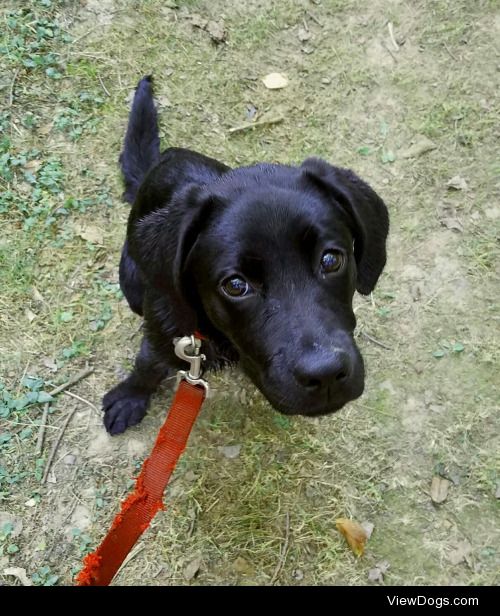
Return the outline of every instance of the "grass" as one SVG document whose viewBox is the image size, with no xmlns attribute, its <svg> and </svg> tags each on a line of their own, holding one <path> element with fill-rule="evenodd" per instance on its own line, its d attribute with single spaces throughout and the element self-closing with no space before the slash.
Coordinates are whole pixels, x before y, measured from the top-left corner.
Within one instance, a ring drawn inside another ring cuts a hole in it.
<svg viewBox="0 0 500 616">
<path fill-rule="evenodd" d="M 99 412 L 63 393 L 51 401 L 43 453 L 37 454 L 36 442 L 46 393 L 90 363 L 95 373 L 70 390 L 98 407 L 103 393 L 129 369 L 139 342 L 139 322 L 128 310 L 117 285 L 117 264 L 127 216 L 116 163 L 124 132 L 131 92 L 141 75 L 155 73 L 163 143 L 191 147 L 235 166 L 264 160 L 294 163 L 314 154 L 353 168 L 373 185 L 390 206 L 391 220 L 388 266 L 373 297 L 356 299 L 360 343 L 367 365 L 367 387 L 363 398 L 331 417 L 313 421 L 278 416 L 237 370 L 210 376 L 214 397 L 205 407 L 167 493 L 168 510 L 157 517 L 141 541 L 140 550 L 116 579 L 119 584 L 366 584 L 371 567 L 388 560 L 385 584 L 498 584 L 498 334 L 498 110 L 494 104 L 499 79 L 495 61 L 494 3 L 439 0 L 408 5 L 324 0 L 319 6 L 287 1 L 273 4 L 190 1 L 171 9 L 161 2 L 124 3 L 114 12 L 47 0 L 31 1 L 20 9 L 15 3 L 2 9 L 0 36 L 0 225 L 0 509 L 24 524 L 15 538 L 10 526 L 0 528 L 0 577 L 5 584 L 21 583 L 3 572 L 9 566 L 22 567 L 38 585 L 71 584 L 84 554 L 98 544 L 152 444 L 171 394 L 165 387 L 141 427 L 111 440 L 103 431 Z M 365 556 L 357 560 L 335 528 L 336 517 L 350 517 L 376 525 Z M 257 117 L 283 113 L 284 123 L 235 135 L 227 130 L 245 121 L 249 105 L 257 108 Z M 205 31 L 191 27 L 192 14 L 226 21 L 228 44 L 216 46 Z M 76 406 L 77 412 L 63 436 L 47 485 L 40 484 L 48 453 L 67 415 Z M 428 492 L 435 473 L 452 480 L 446 503 L 434 506 Z M 401 155 L 422 134 L 433 140 L 436 149 L 412 160 Z M 260 78 L 272 71 L 286 72 L 291 84 L 281 91 L 266 91 Z M 467 190 L 451 191 L 446 182 L 456 174 L 466 179 Z M 456 564 L 452 553 L 465 541 L 471 547 L 468 558 Z M 223 447 L 241 444 L 239 456 L 226 458 Z M 387 26 L 390 19 L 400 49 L 392 49 Z M 304 43 L 297 36 L 305 21 L 312 38 Z M 389 348 L 384 349 L 363 336 L 363 331 Z"/>
</svg>

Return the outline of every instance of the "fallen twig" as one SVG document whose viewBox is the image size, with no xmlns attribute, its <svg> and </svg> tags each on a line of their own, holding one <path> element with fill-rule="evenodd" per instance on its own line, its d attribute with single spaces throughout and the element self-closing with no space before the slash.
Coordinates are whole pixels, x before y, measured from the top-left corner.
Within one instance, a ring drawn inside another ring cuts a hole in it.
<svg viewBox="0 0 500 616">
<path fill-rule="evenodd" d="M 41 422 L 39 429 L 36 448 L 36 453 L 38 457 L 41 455 L 43 448 L 44 437 L 48 415 L 50 404 L 48 401 L 44 406 L 44 409 Z"/>
<path fill-rule="evenodd" d="M 87 367 L 72 378 L 67 382 L 55 388 L 48 394 L 53 397 L 62 392 L 70 386 L 78 382 L 89 375 L 93 372 L 93 368 L 89 368 Z M 41 424 L 39 429 L 36 448 L 36 452 L 38 456 L 42 453 L 45 431 L 47 424 L 48 415 L 50 403 L 48 401 L 44 407 Z M 96 407 L 86 400 L 76 395 L 69 392 L 65 392 L 92 407 L 93 409 L 97 410 Z"/>
<path fill-rule="evenodd" d="M 386 350 L 392 351 L 393 349 L 376 339 L 371 336 L 362 330 L 360 333 L 367 339 L 373 343 L 385 349 Z"/>
<path fill-rule="evenodd" d="M 267 119 L 263 119 L 252 123 L 246 123 L 229 129 L 228 132 L 232 134 L 239 132 L 241 132 L 252 129 L 259 126 L 270 125 L 280 123 L 284 120 L 284 116 L 279 116 Z"/>
<path fill-rule="evenodd" d="M 55 442 L 49 455 L 42 478 L 41 482 L 42 484 L 46 483 L 51 466 L 56 452 L 59 446 L 62 439 L 64 433 L 71 419 L 75 413 L 77 409 L 73 409 L 73 410 L 69 412 L 60 430 L 58 437 Z"/>
<path fill-rule="evenodd" d="M 72 40 L 69 44 L 70 46 L 74 45 L 81 40 L 93 32 L 98 28 L 96 27 L 94 27 L 92 28 L 81 35 Z"/>
<path fill-rule="evenodd" d="M 450 56 L 455 62 L 457 61 L 457 57 L 452 53 L 446 43 L 444 43 L 444 45 L 445 49 Z"/>
<path fill-rule="evenodd" d="M 142 320 L 141 323 L 139 325 L 132 333 L 129 337 L 129 340 L 131 340 L 142 330 L 144 326 L 144 322 Z"/>
<path fill-rule="evenodd" d="M 398 63 L 398 61 L 394 54 L 385 42 L 384 40 L 382 43 L 383 46 L 390 55 L 396 64 Z"/>
<path fill-rule="evenodd" d="M 100 75 L 98 75 L 98 79 L 104 91 L 109 98 L 111 96 L 104 83 Z"/>
<path fill-rule="evenodd" d="M 10 107 L 13 105 L 14 95 L 14 90 L 15 82 L 19 73 L 19 69 L 15 69 L 14 76 L 12 80 L 11 85 L 9 96 L 9 102 L 8 106 Z"/>
<path fill-rule="evenodd" d="M 279 561 L 270 582 L 270 585 L 274 584 L 285 562 L 288 550 L 289 545 L 290 525 L 290 521 L 289 512 L 286 513 L 285 534 L 285 539 L 281 551 Z"/>
<path fill-rule="evenodd" d="M 187 534 L 187 539 L 190 539 L 195 529 L 197 520 L 197 512 L 195 512 L 192 518 Z"/>
<path fill-rule="evenodd" d="M 54 397 L 55 396 L 69 387 L 75 384 L 90 375 L 95 370 L 91 367 L 87 367 L 78 373 L 67 382 L 54 388 L 52 391 L 48 392 L 50 396 Z"/>
<path fill-rule="evenodd" d="M 89 401 L 82 397 L 72 392 L 65 390 L 63 393 L 80 401 L 87 405 L 92 409 L 98 413 L 99 413 L 99 409 L 93 404 Z"/>
<path fill-rule="evenodd" d="M 316 23 L 321 27 L 323 27 L 323 24 L 311 11 L 307 10 L 304 12 Z"/>
<path fill-rule="evenodd" d="M 399 46 L 395 39 L 394 35 L 392 22 L 389 22 L 388 25 L 389 34 L 391 39 L 392 44 L 393 43 L 395 51 L 399 51 Z"/>
</svg>

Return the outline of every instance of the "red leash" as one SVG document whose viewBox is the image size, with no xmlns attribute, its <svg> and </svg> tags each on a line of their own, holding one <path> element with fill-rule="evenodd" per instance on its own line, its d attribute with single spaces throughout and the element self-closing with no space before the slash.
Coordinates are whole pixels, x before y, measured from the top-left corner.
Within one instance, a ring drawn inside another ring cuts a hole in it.
<svg viewBox="0 0 500 616">
<path fill-rule="evenodd" d="M 135 489 L 121 505 L 121 511 L 116 517 L 108 533 L 96 551 L 87 555 L 84 560 L 84 567 L 76 579 L 78 586 L 104 586 L 109 585 L 128 553 L 159 510 L 164 508 L 162 499 L 165 488 L 180 456 L 185 449 L 189 435 L 205 398 L 207 387 L 200 377 L 199 360 L 204 357 L 199 354 L 200 343 L 193 337 L 185 337 L 176 342 L 176 353 L 191 363 L 190 371 L 182 373 L 181 381 L 165 422 L 161 428 L 149 458 L 145 460 L 135 485 Z M 194 349 L 194 355 L 187 355 L 187 348 Z"/>
</svg>

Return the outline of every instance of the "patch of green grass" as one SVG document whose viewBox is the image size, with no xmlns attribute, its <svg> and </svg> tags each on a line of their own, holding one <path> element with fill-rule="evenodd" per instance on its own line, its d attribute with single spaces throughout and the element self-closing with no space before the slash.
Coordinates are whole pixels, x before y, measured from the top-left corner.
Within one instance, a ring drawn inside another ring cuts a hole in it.
<svg viewBox="0 0 500 616">
<path fill-rule="evenodd" d="M 461 101 L 446 100 L 441 102 L 435 103 L 426 111 L 421 124 L 416 129 L 431 138 L 436 138 L 442 135 L 461 131 L 462 135 L 464 131 L 469 135 L 466 145 L 471 145 L 472 133 L 469 129 L 473 126 L 477 127 L 482 115 L 480 109 L 476 106 L 469 105 L 465 104 Z"/>
<path fill-rule="evenodd" d="M 9 66 L 21 68 L 29 72 L 38 71 L 43 71 L 48 78 L 56 80 L 62 78 L 63 67 L 58 53 L 54 53 L 61 43 L 67 43 L 72 39 L 60 26 L 59 22 L 54 17 L 54 8 L 57 3 L 32 2 L 26 3 L 25 8 L 8 10 L 3 16 L 3 26 L 0 38 L 0 53 Z"/>
</svg>

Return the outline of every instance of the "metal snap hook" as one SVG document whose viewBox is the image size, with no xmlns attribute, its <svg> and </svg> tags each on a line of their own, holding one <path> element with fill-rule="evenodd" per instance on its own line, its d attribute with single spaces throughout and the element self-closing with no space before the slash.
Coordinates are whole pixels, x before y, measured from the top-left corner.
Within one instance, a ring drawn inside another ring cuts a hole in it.
<svg viewBox="0 0 500 616">
<path fill-rule="evenodd" d="M 176 356 L 189 363 L 189 370 L 179 370 L 177 374 L 177 387 L 182 379 L 193 385 L 199 385 L 205 388 L 207 397 L 209 393 L 208 382 L 201 378 L 202 372 L 202 362 L 206 360 L 206 356 L 200 353 L 202 341 L 193 335 L 174 339 L 174 349 Z"/>
</svg>

